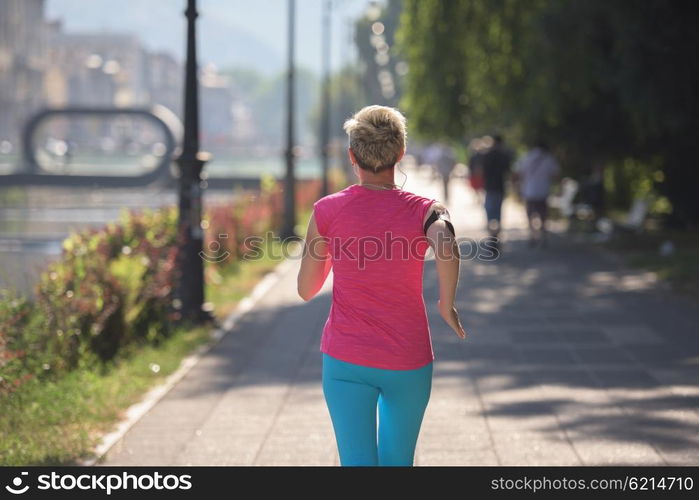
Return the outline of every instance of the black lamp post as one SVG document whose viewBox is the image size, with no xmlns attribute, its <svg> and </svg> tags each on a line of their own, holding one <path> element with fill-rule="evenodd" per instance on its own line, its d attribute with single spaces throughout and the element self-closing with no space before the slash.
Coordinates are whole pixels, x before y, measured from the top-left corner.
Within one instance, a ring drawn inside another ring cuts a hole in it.
<svg viewBox="0 0 699 500">
<path fill-rule="evenodd" d="M 332 0 L 325 0 L 324 4 L 322 46 L 322 70 L 323 74 L 322 93 L 322 112 L 319 137 L 320 141 L 320 149 L 322 173 L 322 179 L 321 196 L 327 195 L 329 190 L 328 180 L 329 140 L 330 88 L 330 77 L 331 11 Z"/>
<path fill-rule="evenodd" d="M 294 136 L 294 78 L 295 0 L 288 0 L 288 60 L 287 83 L 287 141 L 285 154 L 286 164 L 286 170 L 284 194 L 284 213 L 281 234 L 281 239 L 296 239 L 298 236 L 295 231 L 296 218 L 295 209 Z"/>
<path fill-rule="evenodd" d="M 196 31 L 195 27 L 197 15 L 196 0 L 188 0 L 185 16 L 187 17 L 187 46 L 185 76 L 184 115 L 184 132 L 182 152 L 177 161 L 180 173 L 179 194 L 179 234 L 178 271 L 179 275 L 177 292 L 182 320 L 200 323 L 210 318 L 209 314 L 202 309 L 204 302 L 204 266 L 201 254 L 203 250 L 203 230 L 201 226 L 202 214 L 202 183 L 201 172 L 210 155 L 199 150 L 199 127 L 198 86 L 196 44 Z"/>
</svg>

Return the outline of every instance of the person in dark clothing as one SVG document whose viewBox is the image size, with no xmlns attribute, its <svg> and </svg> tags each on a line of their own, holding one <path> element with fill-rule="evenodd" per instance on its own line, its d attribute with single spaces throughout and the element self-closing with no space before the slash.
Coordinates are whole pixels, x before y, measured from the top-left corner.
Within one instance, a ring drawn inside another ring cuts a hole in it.
<svg viewBox="0 0 699 500">
<path fill-rule="evenodd" d="M 505 181 L 510 171 L 513 159 L 513 155 L 505 145 L 502 137 L 498 135 L 493 137 L 493 146 L 483 155 L 482 162 L 483 176 L 485 195 L 485 208 L 489 233 L 492 237 L 497 238 L 500 232 L 501 226 L 501 208 L 505 190 Z"/>
<path fill-rule="evenodd" d="M 604 171 L 605 165 L 600 161 L 593 163 L 590 175 L 583 184 L 580 189 L 580 194 L 583 202 L 588 204 L 593 209 L 593 218 L 591 222 L 591 227 L 596 229 L 598 220 L 605 215 L 605 200 L 604 177 Z"/>
</svg>

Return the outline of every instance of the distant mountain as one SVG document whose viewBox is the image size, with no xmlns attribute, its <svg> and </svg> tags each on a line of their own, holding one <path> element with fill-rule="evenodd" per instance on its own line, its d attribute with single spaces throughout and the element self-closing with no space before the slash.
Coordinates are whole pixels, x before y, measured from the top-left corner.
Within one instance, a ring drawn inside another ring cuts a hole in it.
<svg viewBox="0 0 699 500">
<path fill-rule="evenodd" d="M 180 0 L 47 0 L 47 18 L 63 20 L 65 30 L 69 32 L 125 32 L 137 34 L 149 50 L 165 51 L 182 60 L 185 48 L 185 20 L 183 13 L 186 1 Z M 232 23 L 223 16 L 211 15 L 202 15 L 198 27 L 199 41 L 198 46 L 201 63 L 211 62 L 220 67 L 250 67 L 268 75 L 275 74 L 284 70 L 284 58 L 281 51 L 253 34 Z M 211 12 L 234 7 L 238 2 L 219 0 L 205 0 L 199 2 L 202 14 L 210 8 Z"/>
<path fill-rule="evenodd" d="M 233 66 L 242 67 L 250 67 L 268 75 L 277 74 L 285 69 L 285 58 L 271 46 L 251 35 L 234 28 L 229 27 L 215 19 L 202 20 L 201 27 L 200 44 L 202 59 L 215 64 L 219 67 Z"/>
</svg>

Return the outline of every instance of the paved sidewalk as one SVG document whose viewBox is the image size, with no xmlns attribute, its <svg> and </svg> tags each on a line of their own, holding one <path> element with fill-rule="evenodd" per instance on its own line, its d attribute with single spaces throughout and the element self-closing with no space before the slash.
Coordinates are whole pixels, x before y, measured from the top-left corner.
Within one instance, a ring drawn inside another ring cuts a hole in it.
<svg viewBox="0 0 699 500">
<path fill-rule="evenodd" d="M 458 304 L 469 337 L 463 342 L 447 329 L 436 311 L 437 283 L 433 261 L 425 264 L 425 291 L 436 358 L 432 394 L 418 444 L 415 465 L 665 465 L 699 465 L 699 307 L 658 287 L 649 273 L 625 269 L 608 255 L 555 238 L 548 249 L 528 249 L 522 212 L 506 202 L 503 218 L 507 228 L 503 255 L 495 262 L 463 261 Z M 330 282 L 322 294 L 307 304 L 296 296 L 296 262 L 273 289 L 186 376 L 109 451 L 103 465 L 338 465 L 332 429 L 320 386 L 320 334 L 330 306 Z M 460 236 L 481 237 L 484 218 L 480 207 L 458 179 L 453 182 L 451 212 Z M 440 186 L 418 172 L 409 172 L 405 189 L 441 199 Z"/>
</svg>

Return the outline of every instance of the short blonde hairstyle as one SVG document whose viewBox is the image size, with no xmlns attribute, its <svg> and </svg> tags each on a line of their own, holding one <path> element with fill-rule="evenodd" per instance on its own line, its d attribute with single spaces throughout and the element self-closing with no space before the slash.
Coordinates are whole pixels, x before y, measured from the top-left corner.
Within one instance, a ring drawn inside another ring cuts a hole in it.
<svg viewBox="0 0 699 500">
<path fill-rule="evenodd" d="M 349 137 L 349 144 L 355 156 L 360 167 L 375 172 L 393 167 L 397 162 L 405 148 L 407 140 L 406 125 L 406 120 L 403 114 L 395 108 L 376 105 L 372 105 L 362 108 L 344 123 L 344 129 Z"/>
</svg>

